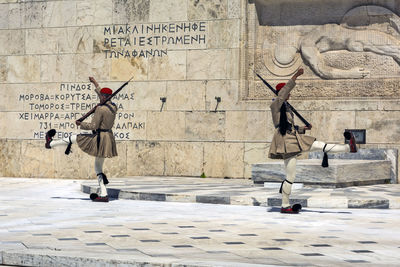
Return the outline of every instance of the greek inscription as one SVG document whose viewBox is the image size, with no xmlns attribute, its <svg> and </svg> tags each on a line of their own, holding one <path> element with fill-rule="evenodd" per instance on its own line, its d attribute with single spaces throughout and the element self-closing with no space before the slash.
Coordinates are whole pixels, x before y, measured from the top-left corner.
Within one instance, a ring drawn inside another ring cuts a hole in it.
<svg viewBox="0 0 400 267">
<path fill-rule="evenodd" d="M 26 107 L 26 111 L 17 113 L 17 119 L 21 121 L 34 121 L 37 125 L 36 130 L 32 134 L 32 139 L 43 139 L 47 131 L 51 129 L 57 129 L 57 134 L 55 138 L 66 138 L 72 134 L 76 134 L 81 132 L 74 122 L 84 115 L 90 110 L 97 105 L 99 100 L 91 84 L 65 83 L 61 83 L 59 87 L 51 93 L 44 93 L 37 89 L 33 89 L 31 94 L 21 94 L 17 96 L 18 101 L 22 102 Z M 136 117 L 134 112 L 124 112 L 124 106 L 135 99 L 134 92 L 121 92 L 113 98 L 113 102 L 117 105 L 119 111 L 116 117 L 116 121 L 113 129 L 117 131 L 115 134 L 117 140 L 130 140 L 134 131 L 145 130 L 145 122 L 136 121 Z"/>
<path fill-rule="evenodd" d="M 151 57 L 162 57 L 168 55 L 168 48 L 172 48 L 176 46 L 185 46 L 187 49 L 197 45 L 206 45 L 207 41 L 207 23 L 203 21 L 199 22 L 164 23 L 132 25 L 119 25 L 105 26 L 103 32 L 104 38 L 103 42 L 105 58 L 109 59 L 112 58 Z"/>
</svg>

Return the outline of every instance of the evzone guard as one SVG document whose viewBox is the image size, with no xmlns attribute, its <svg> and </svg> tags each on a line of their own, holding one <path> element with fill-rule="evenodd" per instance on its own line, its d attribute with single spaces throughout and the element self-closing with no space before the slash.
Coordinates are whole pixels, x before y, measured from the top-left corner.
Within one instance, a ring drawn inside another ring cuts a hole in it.
<svg viewBox="0 0 400 267">
<path fill-rule="evenodd" d="M 325 153 L 323 165 L 327 166 L 327 157 L 326 153 L 339 153 L 348 152 L 353 153 L 357 152 L 357 148 L 355 138 L 351 132 L 345 132 L 344 135 L 347 140 L 349 140 L 349 144 L 327 144 L 321 141 L 317 141 L 315 137 L 305 135 L 305 131 L 311 129 L 312 125 L 306 122 L 287 101 L 290 97 L 291 90 L 295 87 L 297 78 L 304 73 L 304 69 L 299 69 L 287 83 L 281 83 L 277 84 L 276 89 L 277 96 L 270 106 L 273 122 L 275 129 L 268 156 L 272 159 L 284 159 L 286 178 L 282 183 L 279 191 L 282 195 L 281 213 L 298 213 L 301 208 L 301 204 L 290 205 L 289 199 L 291 192 L 292 185 L 295 179 L 296 163 L 298 155 L 304 152 L 308 152 L 321 151 Z M 299 116 L 306 124 L 306 126 L 300 126 L 294 125 L 294 113 Z"/>
<path fill-rule="evenodd" d="M 89 77 L 90 82 L 92 82 L 96 88 L 95 90 L 101 102 L 91 111 L 80 119 L 75 122 L 83 130 L 92 130 L 92 134 L 76 134 L 69 137 L 58 140 L 54 140 L 52 139 L 56 133 L 56 130 L 52 129 L 46 133 L 46 140 L 45 147 L 48 149 L 59 146 L 67 146 L 65 153 L 69 154 L 72 144 L 78 144 L 80 149 L 90 155 L 95 157 L 94 169 L 97 176 L 100 189 L 100 194 L 91 194 L 91 200 L 98 202 L 108 202 L 109 200 L 106 187 L 108 180 L 106 176 L 103 172 L 103 166 L 105 158 L 109 158 L 117 156 L 117 151 L 115 139 L 112 130 L 117 112 L 117 106 L 110 100 L 113 95 L 111 88 L 100 88 L 99 85 L 93 77 Z M 88 122 L 81 122 L 92 113 L 94 113 L 91 122 L 87 123 Z M 117 91 L 121 90 L 129 81 L 122 85 Z"/>
</svg>

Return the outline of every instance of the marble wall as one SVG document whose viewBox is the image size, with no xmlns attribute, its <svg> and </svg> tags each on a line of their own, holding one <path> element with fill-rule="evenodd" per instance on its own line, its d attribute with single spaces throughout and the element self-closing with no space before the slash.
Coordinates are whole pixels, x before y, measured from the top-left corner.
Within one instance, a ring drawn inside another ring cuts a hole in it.
<svg viewBox="0 0 400 267">
<path fill-rule="evenodd" d="M 309 62 L 304 62 L 302 52 L 293 49 L 300 37 L 306 36 L 313 27 L 334 23 L 346 13 L 344 23 L 351 24 L 355 15 L 364 18 L 363 10 L 350 11 L 368 1 L 342 1 L 329 12 L 329 20 L 326 15 L 306 21 L 290 7 L 293 1 L 245 0 L 58 0 L 36 1 L 0 0 L 0 176 L 31 177 L 94 178 L 93 159 L 75 147 L 72 154 L 66 156 L 61 148 L 44 150 L 44 133 L 51 128 L 58 130 L 57 139 L 80 131 L 74 124 L 75 120 L 85 113 L 98 101 L 88 80 L 88 76 L 94 76 L 102 86 L 115 89 L 133 76 L 132 80 L 115 99 L 120 111 L 114 127 L 119 156 L 105 162 L 105 171 L 112 177 L 123 177 L 137 175 L 201 176 L 211 177 L 250 178 L 251 164 L 269 161 L 267 155 L 273 132 L 269 107 L 272 96 L 254 75 L 254 69 L 273 84 L 289 78 L 297 67 L 303 66 L 307 72 L 299 80 L 291 102 L 314 126 L 310 134 L 330 142 L 343 142 L 343 128 L 367 128 L 367 147 L 400 147 L 399 111 L 399 66 L 393 55 L 368 52 L 333 51 L 324 55 L 323 60 L 329 68 L 354 68 L 361 65 L 370 71 L 364 79 L 344 78 L 329 78 L 318 74 Z M 387 9 L 367 9 L 375 20 L 359 27 L 372 27 L 376 32 L 386 26 L 383 37 L 394 36 L 385 40 L 396 49 L 396 17 L 386 10 L 399 15 L 398 1 L 374 1 Z M 316 9 L 324 9 L 331 2 L 299 1 Z M 275 14 L 284 14 L 291 19 L 285 20 Z M 277 43 L 284 50 L 275 52 Z M 286 36 L 285 42 L 281 43 L 280 36 Z M 159 98 L 166 98 L 164 105 Z"/>
</svg>

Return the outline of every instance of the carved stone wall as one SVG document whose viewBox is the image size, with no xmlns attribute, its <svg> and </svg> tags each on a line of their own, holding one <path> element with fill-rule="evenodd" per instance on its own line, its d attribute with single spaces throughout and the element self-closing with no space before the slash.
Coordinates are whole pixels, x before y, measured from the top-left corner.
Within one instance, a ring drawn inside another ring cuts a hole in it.
<svg viewBox="0 0 400 267">
<path fill-rule="evenodd" d="M 342 142 L 342 133 L 344 129 L 366 129 L 367 141 L 366 147 L 375 148 L 400 147 L 400 128 L 398 118 L 400 107 L 400 1 L 364 1 L 360 0 L 340 1 L 298 1 L 284 0 L 280 1 L 257 0 L 249 2 L 247 23 L 248 49 L 242 52 L 247 61 L 242 61 L 241 69 L 245 82 L 241 85 L 241 98 L 251 103 L 265 100 L 269 104 L 270 99 L 274 97 L 272 92 L 259 80 L 254 71 L 258 73 L 273 86 L 280 82 L 286 82 L 300 66 L 305 69 L 305 74 L 298 79 L 297 85 L 291 94 L 291 104 L 313 124 L 310 134 L 323 141 Z"/>
<path fill-rule="evenodd" d="M 269 106 L 273 96 L 255 76 L 254 69 L 273 85 L 288 79 L 300 65 L 307 71 L 299 80 L 291 102 L 313 125 L 311 135 L 328 142 L 343 142 L 343 128 L 367 128 L 367 147 L 400 147 L 399 67 L 398 58 L 399 22 L 399 1 L 375 1 L 351 0 L 333 1 L 211 0 L 64 0 L 30 1 L 0 0 L 0 176 L 83 178 L 94 177 L 93 158 L 73 146 L 71 156 L 65 156 L 62 148 L 44 150 L 44 133 L 51 128 L 57 129 L 57 139 L 81 131 L 74 126 L 74 121 L 98 102 L 87 77 L 94 76 L 101 85 L 115 89 L 132 76 L 133 80 L 115 100 L 120 109 L 114 129 L 117 139 L 118 157 L 106 161 L 105 170 L 111 178 L 135 175 L 159 175 L 192 176 L 247 178 L 251 176 L 251 164 L 268 161 L 267 155 L 273 132 Z M 347 77 L 346 71 L 353 68 L 352 77 Z M 166 101 L 163 106 L 160 99 L 165 97 Z"/>
<path fill-rule="evenodd" d="M 276 1 L 260 0 L 255 2 L 255 9 L 249 16 L 256 16 L 259 23 L 253 26 L 249 24 L 249 32 L 253 35 L 254 51 L 250 55 L 248 70 L 249 77 L 253 77 L 252 68 L 273 83 L 289 79 L 300 66 L 305 67 L 305 74 L 299 82 L 299 86 L 292 95 L 295 99 L 368 98 L 392 99 L 399 97 L 400 55 L 400 14 L 398 1 L 334 1 Z M 247 91 L 247 99 L 263 99 L 270 98 L 270 94 L 264 87 L 260 81 L 256 80 L 255 84 L 250 84 Z"/>
</svg>

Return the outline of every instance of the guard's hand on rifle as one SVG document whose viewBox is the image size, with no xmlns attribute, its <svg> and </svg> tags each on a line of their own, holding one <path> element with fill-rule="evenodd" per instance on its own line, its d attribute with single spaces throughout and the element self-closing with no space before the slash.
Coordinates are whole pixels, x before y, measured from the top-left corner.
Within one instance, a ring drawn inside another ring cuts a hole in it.
<svg viewBox="0 0 400 267">
<path fill-rule="evenodd" d="M 305 130 L 311 130 L 312 126 L 310 123 L 309 125 L 304 127 Z"/>
<path fill-rule="evenodd" d="M 77 120 L 75 122 L 77 126 L 80 126 L 81 125 L 81 121 Z"/>
</svg>

